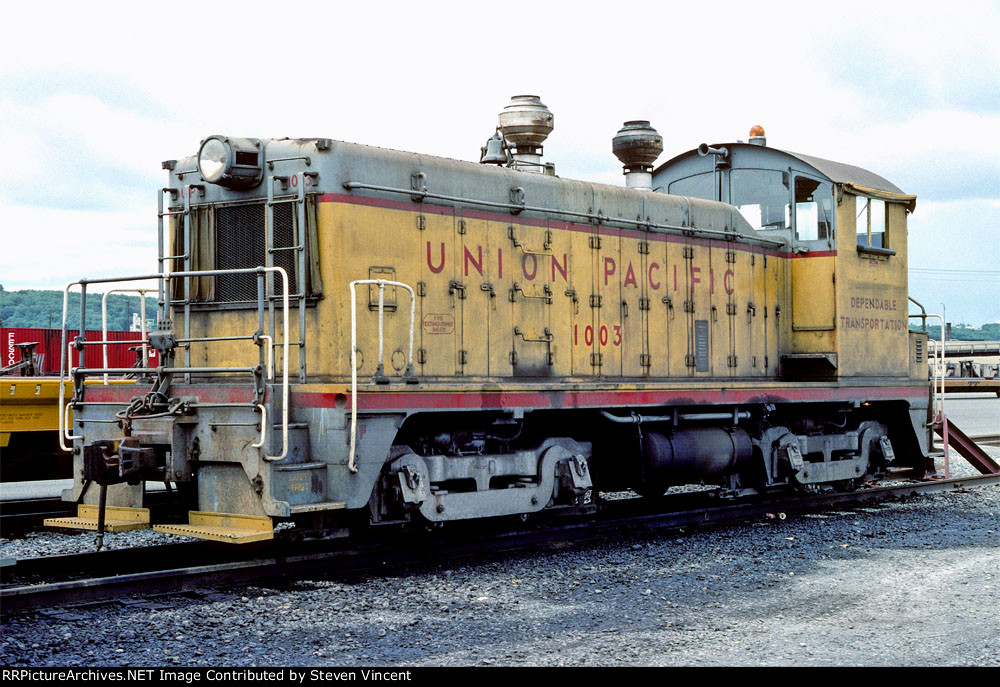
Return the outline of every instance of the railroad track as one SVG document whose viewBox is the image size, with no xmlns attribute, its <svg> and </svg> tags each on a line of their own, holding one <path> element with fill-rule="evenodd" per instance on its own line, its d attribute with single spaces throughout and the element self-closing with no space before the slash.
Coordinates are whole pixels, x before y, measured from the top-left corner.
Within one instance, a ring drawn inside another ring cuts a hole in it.
<svg viewBox="0 0 1000 687">
<path fill-rule="evenodd" d="M 558 541 L 577 543 L 604 536 L 722 523 L 764 517 L 784 518 L 789 513 L 812 512 L 842 506 L 918 494 L 1000 484 L 1000 474 L 945 480 L 933 480 L 790 498 L 725 503 L 704 493 L 670 496 L 655 502 L 661 510 L 653 510 L 649 501 L 634 498 L 609 503 L 600 517 L 588 520 L 547 520 L 544 527 L 524 526 L 520 529 L 485 529 L 482 522 L 469 527 L 422 532 L 393 532 L 360 548 L 347 540 L 304 542 L 263 542 L 235 548 L 208 542 L 198 542 L 8 561 L 0 568 L 0 612 L 7 614 L 48 607 L 108 601 L 135 595 L 147 596 L 195 591 L 279 579 L 298 579 L 313 576 L 352 576 L 374 571 L 385 573 L 430 563 L 441 563 L 476 556 L 531 549 Z"/>
<path fill-rule="evenodd" d="M 59 497 L 43 497 L 39 498 L 13 499 L 0 502 L 0 534 L 5 537 L 18 536 L 40 525 L 45 518 L 72 516 L 76 511 L 76 504 L 62 501 Z"/>
<path fill-rule="evenodd" d="M 0 536 L 9 538 L 20 536 L 41 526 L 44 519 L 52 517 L 64 517 L 76 515 L 78 505 L 73 502 L 65 502 L 58 496 L 18 499 L 9 499 L 0 501 Z M 162 491 L 147 492 L 147 503 L 151 508 L 168 503 L 168 495 Z"/>
<path fill-rule="evenodd" d="M 970 435 L 969 438 L 981 446 L 1000 446 L 1000 434 L 982 434 L 978 435 Z M 943 445 L 938 436 L 933 446 L 938 450 Z"/>
</svg>

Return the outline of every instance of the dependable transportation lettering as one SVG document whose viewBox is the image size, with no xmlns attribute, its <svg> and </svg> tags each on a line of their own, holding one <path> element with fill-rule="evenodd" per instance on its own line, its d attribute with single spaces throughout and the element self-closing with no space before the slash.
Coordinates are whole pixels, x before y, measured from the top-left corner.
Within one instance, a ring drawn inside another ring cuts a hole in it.
<svg viewBox="0 0 1000 687">
<path fill-rule="evenodd" d="M 895 299 L 875 298 L 852 296 L 850 299 L 850 307 L 854 309 L 869 310 L 897 311 L 897 302 Z"/>
<path fill-rule="evenodd" d="M 895 319 L 841 316 L 840 316 L 841 329 L 854 329 L 880 331 L 904 331 L 906 328 L 904 320 Z"/>
</svg>

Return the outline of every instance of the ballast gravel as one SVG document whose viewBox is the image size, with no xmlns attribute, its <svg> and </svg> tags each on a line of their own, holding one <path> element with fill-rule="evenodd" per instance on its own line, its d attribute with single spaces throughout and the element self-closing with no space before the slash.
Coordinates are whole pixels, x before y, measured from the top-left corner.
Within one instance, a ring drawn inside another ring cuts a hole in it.
<svg viewBox="0 0 1000 687">
<path fill-rule="evenodd" d="M 0 664 L 7 666 L 593 666 L 1000 666 L 1000 486 L 929 495 L 811 515 L 797 515 L 689 531 L 637 535 L 554 546 L 538 551 L 421 568 L 404 575 L 373 576 L 362 580 L 287 580 L 280 584 L 209 590 L 204 593 L 62 609 L 4 618 L 0 640 Z M 17 557 L 92 547 L 92 536 L 37 534 L 27 539 L 2 542 L 0 556 Z M 149 533 L 108 536 L 110 546 L 146 544 Z M 954 475 L 972 474 L 969 467 L 956 461 Z"/>
</svg>

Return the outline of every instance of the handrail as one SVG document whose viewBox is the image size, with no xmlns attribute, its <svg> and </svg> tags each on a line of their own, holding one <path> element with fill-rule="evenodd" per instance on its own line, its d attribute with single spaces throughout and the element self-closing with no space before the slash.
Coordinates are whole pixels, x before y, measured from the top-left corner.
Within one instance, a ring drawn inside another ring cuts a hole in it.
<svg viewBox="0 0 1000 687">
<path fill-rule="evenodd" d="M 408 371 L 412 373 L 413 359 L 413 346 L 415 315 L 415 293 L 412 287 L 402 282 L 378 279 L 356 280 L 349 283 L 351 298 L 351 331 L 352 335 L 351 358 L 351 425 L 349 467 L 350 472 L 355 474 L 358 470 L 355 464 L 356 448 L 357 402 L 357 357 L 356 324 L 356 299 L 355 286 L 361 284 L 377 284 L 379 288 L 379 344 L 378 353 L 379 369 L 382 369 L 383 349 L 384 290 L 386 285 L 397 286 L 407 289 L 411 297 L 411 315 L 409 339 Z"/>
<path fill-rule="evenodd" d="M 944 380 L 946 371 L 944 361 L 945 320 L 943 315 L 935 314 L 927 314 L 926 317 L 931 317 L 939 319 L 941 323 L 941 334 L 942 346 L 936 347 L 935 356 L 935 371 L 932 383 L 932 388 L 934 391 L 932 398 L 932 413 L 933 419 L 931 424 L 937 424 L 941 423 L 944 417 L 944 412 L 945 384 Z"/>
<path fill-rule="evenodd" d="M 282 431 L 283 445 L 282 452 L 276 456 L 264 455 L 264 460 L 269 461 L 283 460 L 288 454 L 288 424 L 289 402 L 288 358 L 289 344 L 288 336 L 289 308 L 289 282 L 287 273 L 283 268 L 277 267 L 262 268 L 267 272 L 277 273 L 282 277 L 283 291 L 282 297 L 283 313 L 283 360 L 282 401 Z"/>
<path fill-rule="evenodd" d="M 281 454 L 274 456 L 264 455 L 264 460 L 275 461 L 285 458 L 288 451 L 288 405 L 289 395 L 288 362 L 289 343 L 287 335 L 287 325 L 289 314 L 289 289 L 287 272 L 281 267 L 255 267 L 212 270 L 204 270 L 78 280 L 67 284 L 64 290 L 62 326 L 62 342 L 60 348 L 59 425 L 59 446 L 64 451 L 71 453 L 72 449 L 64 442 L 85 438 L 69 434 L 67 412 L 74 404 L 64 404 L 65 383 L 67 376 L 71 371 L 73 342 L 67 342 L 68 299 L 71 288 L 76 285 L 81 286 L 84 294 L 88 284 L 157 280 L 161 283 L 168 279 L 239 274 L 253 274 L 276 273 L 281 276 L 283 288 L 282 303 L 286 334 L 283 338 L 282 421 L 283 444 Z M 196 373 L 229 372 L 252 372 L 257 368 L 196 368 L 188 365 L 182 368 L 167 368 L 165 361 L 157 373 L 166 375 Z M 124 369 L 106 367 L 89 370 L 90 372 L 108 374 Z M 273 372 L 273 351 L 268 350 L 268 370 Z M 273 341 L 272 336 L 266 336 L 269 347 Z M 85 322 L 81 322 L 81 331 L 85 331 Z M 79 369 L 88 372 L 84 364 Z M 130 367 L 126 372 L 134 372 Z"/>
<path fill-rule="evenodd" d="M 267 418 L 266 407 L 262 404 L 257 404 L 257 408 L 259 408 L 261 412 L 261 435 L 259 443 L 250 445 L 254 448 L 260 448 L 264 445 L 266 437 L 266 428 Z"/>
<path fill-rule="evenodd" d="M 60 382 L 58 398 L 58 411 L 59 421 L 58 436 L 60 449 L 66 452 L 72 452 L 71 448 L 67 447 L 64 442 L 84 438 L 81 436 L 74 436 L 66 434 L 68 421 L 67 414 L 69 403 L 64 407 L 65 379 L 65 373 L 72 362 L 72 349 L 67 347 L 67 337 L 68 297 L 71 286 L 80 282 L 74 282 L 66 286 L 64 291 L 61 340 L 60 351 Z M 85 331 L 85 319 L 81 323 L 81 331 Z M 65 350 L 66 358 L 62 357 Z"/>
<path fill-rule="evenodd" d="M 920 317 L 922 321 L 922 330 L 926 333 L 926 321 L 927 315 L 926 310 L 923 305 L 911 297 L 908 297 L 908 300 L 918 306 L 921 310 L 921 314 L 910 314 L 909 317 L 914 318 Z"/>
<path fill-rule="evenodd" d="M 944 362 L 945 334 L 945 321 L 943 315 L 933 314 L 928 314 L 923 305 L 911 297 L 907 298 L 921 309 L 921 314 L 910 314 L 909 318 L 921 318 L 923 331 L 927 331 L 926 319 L 930 317 L 937 318 L 941 321 L 941 346 L 934 346 L 935 370 L 932 380 L 932 388 L 934 392 L 932 396 L 932 425 L 941 423 L 944 418 L 944 400 L 945 396 L 944 385 L 944 380 L 946 372 Z"/>
<path fill-rule="evenodd" d="M 103 349 L 103 359 L 104 367 L 108 368 L 107 329 L 107 298 L 112 293 L 138 293 L 140 297 L 140 307 L 142 348 L 143 354 L 142 358 L 143 362 L 142 368 L 148 368 L 148 343 L 145 342 L 146 338 L 146 311 L 145 294 L 152 289 L 111 289 L 103 294 L 102 301 L 102 330 L 104 342 L 102 347 Z M 104 374 L 104 383 L 108 384 L 108 374 Z"/>
<path fill-rule="evenodd" d="M 59 405 L 60 425 L 59 438 L 60 448 L 65 451 L 71 450 L 63 445 L 64 439 L 67 441 L 72 441 L 76 439 L 82 439 L 83 437 L 70 434 L 71 428 L 68 417 L 68 413 L 72 405 L 67 403 L 64 409 L 63 402 L 64 387 L 61 382 L 59 397 Z M 73 342 L 67 343 L 67 352 L 68 366 L 72 366 L 72 354 Z M 59 364 L 62 372 L 62 363 Z"/>
<path fill-rule="evenodd" d="M 517 213 L 524 211 L 556 214 L 601 222 L 619 223 L 665 230 L 670 232 L 698 234 L 729 240 L 740 240 L 783 247 L 787 242 L 742 234 L 734 230 L 729 232 L 666 224 L 648 221 L 608 216 L 597 213 L 588 213 L 514 203 L 502 203 L 433 193 L 425 190 L 406 189 L 349 181 L 342 184 L 345 189 L 351 191 L 358 189 L 419 196 L 421 200 L 428 198 L 504 209 Z"/>
</svg>

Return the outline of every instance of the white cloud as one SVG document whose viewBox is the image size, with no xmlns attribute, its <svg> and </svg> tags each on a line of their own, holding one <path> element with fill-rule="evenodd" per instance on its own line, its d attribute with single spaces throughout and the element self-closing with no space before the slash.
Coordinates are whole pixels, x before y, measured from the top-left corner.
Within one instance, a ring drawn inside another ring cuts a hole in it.
<svg viewBox="0 0 1000 687">
<path fill-rule="evenodd" d="M 112 212 L 96 212 L 20 206 L 4 207 L 3 222 L 3 249 L 0 253 L 0 283 L 8 290 L 31 289 L 63 289 L 67 283 L 79 279 L 155 273 L 157 269 L 156 228 L 156 212 L 140 207 Z"/>
</svg>

